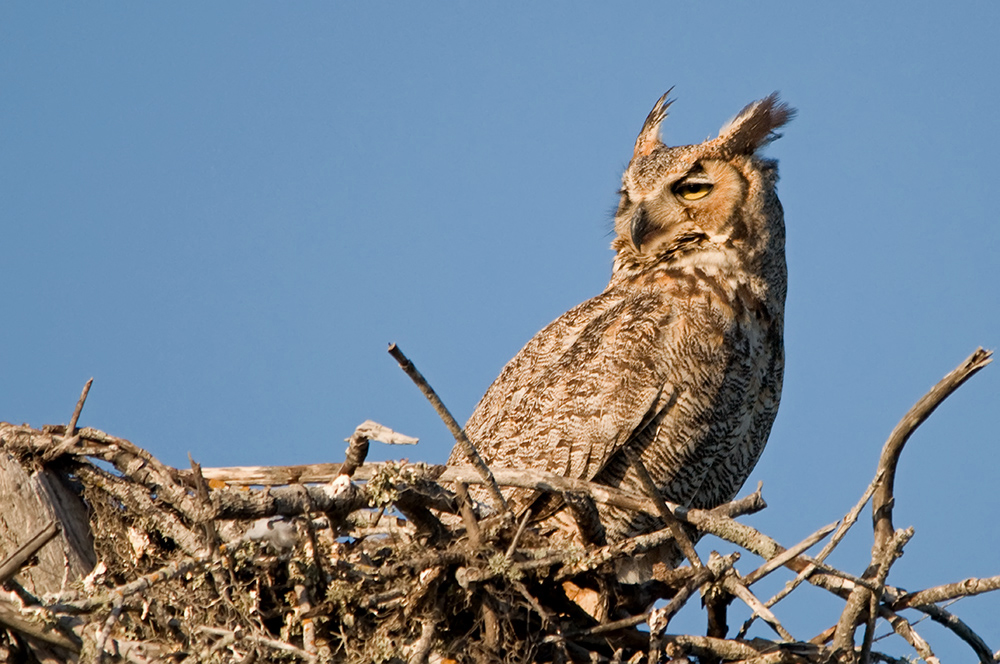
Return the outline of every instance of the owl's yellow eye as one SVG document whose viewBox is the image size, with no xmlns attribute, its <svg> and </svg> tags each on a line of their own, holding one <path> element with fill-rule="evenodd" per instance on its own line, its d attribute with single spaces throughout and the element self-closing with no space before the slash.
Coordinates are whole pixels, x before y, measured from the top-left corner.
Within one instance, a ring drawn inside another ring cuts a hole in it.
<svg viewBox="0 0 1000 664">
<path fill-rule="evenodd" d="M 677 184 L 673 187 L 673 193 L 688 201 L 695 201 L 705 197 L 709 194 L 713 187 L 711 183 L 707 182 L 689 181 L 684 181 Z"/>
</svg>

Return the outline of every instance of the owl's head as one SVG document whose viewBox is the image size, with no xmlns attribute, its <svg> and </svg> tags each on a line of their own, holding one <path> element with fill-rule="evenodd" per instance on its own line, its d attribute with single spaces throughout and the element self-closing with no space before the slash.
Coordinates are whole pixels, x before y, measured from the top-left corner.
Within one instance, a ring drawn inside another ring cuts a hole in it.
<svg viewBox="0 0 1000 664">
<path fill-rule="evenodd" d="M 777 177 L 776 162 L 756 156 L 758 150 L 780 136 L 774 132 L 792 118 L 794 110 L 780 101 L 776 93 L 749 105 L 721 129 L 718 137 L 696 145 L 668 147 L 661 140 L 661 126 L 671 102 L 664 96 L 659 99 L 647 118 L 636 140 L 633 157 L 623 177 L 620 202 L 615 217 L 616 237 L 611 246 L 618 252 L 614 271 L 642 269 L 665 261 L 684 260 L 697 262 L 698 254 L 711 255 L 723 250 L 734 251 L 748 260 L 766 260 L 766 254 L 783 251 L 784 235 L 781 207 L 775 192 Z"/>
</svg>

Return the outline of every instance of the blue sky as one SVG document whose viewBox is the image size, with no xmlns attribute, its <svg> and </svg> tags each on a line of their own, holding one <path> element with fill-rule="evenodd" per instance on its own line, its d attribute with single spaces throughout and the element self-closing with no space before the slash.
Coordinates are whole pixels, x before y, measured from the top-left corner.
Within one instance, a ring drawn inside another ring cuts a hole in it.
<svg viewBox="0 0 1000 664">
<path fill-rule="evenodd" d="M 909 405 L 978 346 L 1000 346 L 1000 223 L 994 203 L 1000 172 L 996 110 L 1000 105 L 1000 4 L 779 3 L 548 3 L 512 9 L 499 3 L 219 3 L 5 3 L 0 9 L 0 196 L 4 230 L 1 419 L 37 425 L 67 421 L 85 380 L 96 379 L 81 422 L 129 438 L 173 465 L 186 465 L 188 451 L 205 466 L 337 462 L 355 425 L 370 418 L 422 440 L 417 449 L 373 449 L 372 457 L 443 462 L 451 446 L 450 435 L 384 349 L 398 342 L 463 422 L 501 367 L 542 325 L 602 289 L 610 272 L 610 231 L 618 181 L 644 116 L 663 90 L 675 86 L 664 138 L 670 144 L 699 142 L 752 100 L 777 90 L 800 114 L 767 153 L 780 159 L 790 281 L 786 326 L 787 371 L 781 409 L 767 449 L 748 486 L 762 480 L 770 508 L 749 521 L 789 545 L 848 510 L 871 479 L 882 443 Z M 910 440 L 897 479 L 896 525 L 917 530 L 889 581 L 911 588 L 1000 573 L 1000 498 L 995 490 L 1000 368 L 992 365 L 959 390 Z M 835 621 L 839 604 L 813 594 L 814 606 L 780 604 L 777 613 L 792 632 L 806 639 Z M 1000 649 L 1000 597 L 965 599 L 951 608 Z M 872 537 L 867 514 L 832 562 L 862 571 Z M 925 622 L 918 627 L 945 659 L 972 655 L 954 637 Z M 698 630 L 703 620 L 694 607 L 682 619 Z"/>
</svg>

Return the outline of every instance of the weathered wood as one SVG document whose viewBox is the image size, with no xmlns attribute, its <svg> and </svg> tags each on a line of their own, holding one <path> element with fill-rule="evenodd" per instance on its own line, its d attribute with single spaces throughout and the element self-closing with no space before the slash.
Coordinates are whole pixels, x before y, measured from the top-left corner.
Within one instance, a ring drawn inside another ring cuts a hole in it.
<svg viewBox="0 0 1000 664">
<path fill-rule="evenodd" d="M 88 574 L 97 562 L 90 531 L 88 511 L 81 499 L 56 472 L 46 469 L 29 472 L 19 461 L 0 450 L 0 558 L 6 557 L 33 535 L 51 521 L 58 524 L 60 532 L 37 552 L 38 564 L 24 569 L 15 577 L 28 589 L 37 594 L 59 591 L 65 583 L 74 581 Z"/>
<path fill-rule="evenodd" d="M 48 426 L 40 430 L 0 422 L 0 566 L 15 572 L 38 551 L 39 563 L 7 584 L 16 596 L 0 604 L 0 660 L 7 646 L 46 662 L 156 661 L 178 654 L 201 661 L 280 657 L 309 662 L 429 661 L 459 654 L 475 662 L 494 661 L 499 653 L 512 661 L 655 661 L 695 656 L 704 661 L 827 664 L 840 655 L 845 661 L 886 658 L 872 651 L 874 617 L 881 617 L 930 664 L 937 661 L 929 645 L 897 611 L 909 607 L 928 614 L 968 643 L 982 662 L 993 661 L 991 648 L 970 627 L 931 602 L 1000 588 L 1000 576 L 907 593 L 886 584 L 889 567 L 913 531 L 897 531 L 863 578 L 835 569 L 823 561 L 873 494 L 882 496 L 874 533 L 891 520 L 891 498 L 879 493 L 903 446 L 897 444 L 866 493 L 841 523 L 830 543 L 814 559 L 803 552 L 833 529 L 827 526 L 788 551 L 768 536 L 732 518 L 764 507 L 759 492 L 709 511 L 658 502 L 655 487 L 645 496 L 582 480 L 522 469 L 492 469 L 487 478 L 473 468 L 392 462 L 365 465 L 360 441 L 384 428 L 367 422 L 355 433 L 360 443 L 348 454 L 347 477 L 341 463 L 287 468 L 178 470 L 164 465 L 135 444 L 91 428 Z M 469 501 L 464 483 L 490 483 L 558 494 L 588 531 L 597 502 L 684 522 L 772 561 L 743 578 L 732 566 L 739 553 L 724 559 L 713 553 L 705 566 L 655 570 L 654 581 L 640 586 L 622 585 L 616 572 L 622 562 L 676 538 L 669 527 L 598 547 L 598 538 L 568 546 L 525 515 L 517 520 Z M 839 624 L 807 642 L 797 641 L 770 608 L 787 590 L 764 604 L 747 587 L 780 564 L 800 572 L 791 587 L 806 580 L 848 600 Z M 89 516 L 73 487 L 81 484 L 94 511 L 94 537 L 103 562 L 82 584 L 66 585 L 89 567 L 69 564 L 77 544 L 62 537 L 42 546 L 57 528 L 89 542 Z M 781 640 L 757 639 L 729 638 L 724 609 L 735 595 L 773 627 Z M 665 634 L 671 614 L 699 591 L 709 611 L 708 637 Z M 578 598 L 589 595 L 599 598 L 589 616 Z M 867 628 L 859 650 L 854 631 L 862 623 Z M 671 599 L 666 608 L 648 611 L 657 599 Z"/>
</svg>

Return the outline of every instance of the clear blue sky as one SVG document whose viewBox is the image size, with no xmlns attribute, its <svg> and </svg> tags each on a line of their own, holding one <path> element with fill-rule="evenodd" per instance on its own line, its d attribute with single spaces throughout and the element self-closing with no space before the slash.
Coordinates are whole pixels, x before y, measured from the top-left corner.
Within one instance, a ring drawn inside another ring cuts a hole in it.
<svg viewBox="0 0 1000 664">
<path fill-rule="evenodd" d="M 800 114 L 768 152 L 780 160 L 788 236 L 787 374 L 782 404 L 770 443 L 749 485 L 763 480 L 770 509 L 750 520 L 788 545 L 847 511 L 871 479 L 882 443 L 900 416 L 936 381 L 978 346 L 1000 346 L 1000 220 L 997 213 L 1000 3 L 936 3 L 543 3 L 511 9 L 501 3 L 34 3 L 0 6 L 0 195 L 4 309 L 0 419 L 39 425 L 66 422 L 85 380 L 96 379 L 81 422 L 132 439 L 172 465 L 186 465 L 188 452 L 205 465 L 290 464 L 341 460 L 344 439 L 366 418 L 422 439 L 417 449 L 373 449 L 372 457 L 443 462 L 452 443 L 446 430 L 384 349 L 397 341 L 463 422 L 504 363 L 545 323 L 603 288 L 610 271 L 610 220 L 620 176 L 643 118 L 662 91 L 675 85 L 666 142 L 697 143 L 749 102 L 778 89 Z M 1000 499 L 996 490 L 1000 366 L 991 366 L 959 390 L 908 443 L 897 484 L 896 525 L 917 528 L 890 581 L 911 588 L 1000 573 Z M 816 597 L 815 611 L 779 604 L 778 614 L 795 634 L 807 638 L 834 622 L 840 603 Z M 951 607 L 1000 649 L 1000 598 L 979 597 Z M 861 572 L 871 541 L 868 513 L 833 562 Z M 946 660 L 972 656 L 953 636 L 925 622 L 919 628 Z"/>
</svg>

